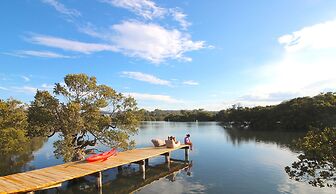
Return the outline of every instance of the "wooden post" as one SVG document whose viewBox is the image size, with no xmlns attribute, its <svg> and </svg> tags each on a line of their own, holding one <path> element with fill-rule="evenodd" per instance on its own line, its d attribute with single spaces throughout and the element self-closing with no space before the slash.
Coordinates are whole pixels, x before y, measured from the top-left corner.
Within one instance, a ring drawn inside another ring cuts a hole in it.
<svg viewBox="0 0 336 194">
<path fill-rule="evenodd" d="M 145 180 L 145 160 L 141 160 L 140 162 L 139 160 L 139 169 L 141 173 L 142 171 L 143 176 L 143 180 Z"/>
<path fill-rule="evenodd" d="M 171 161 L 170 156 L 170 152 L 166 152 L 168 153 L 165 153 L 165 161 L 167 164 L 168 169 L 170 170 L 170 165 Z"/>
<path fill-rule="evenodd" d="M 170 152 L 168 152 L 164 154 L 165 156 L 165 163 L 170 163 Z"/>
<path fill-rule="evenodd" d="M 101 186 L 99 189 L 98 187 L 98 190 L 99 194 L 103 194 L 103 190 Z"/>
<path fill-rule="evenodd" d="M 145 166 L 148 167 L 149 165 L 149 158 L 145 159 Z"/>
<path fill-rule="evenodd" d="M 100 191 L 102 188 L 102 172 L 101 171 L 97 173 L 97 187 Z"/>
<path fill-rule="evenodd" d="M 117 169 L 118 169 L 118 173 L 121 174 L 122 172 L 122 166 L 118 166 Z"/>
<path fill-rule="evenodd" d="M 185 147 L 185 160 L 186 162 L 189 161 L 189 145 L 186 149 Z"/>
</svg>

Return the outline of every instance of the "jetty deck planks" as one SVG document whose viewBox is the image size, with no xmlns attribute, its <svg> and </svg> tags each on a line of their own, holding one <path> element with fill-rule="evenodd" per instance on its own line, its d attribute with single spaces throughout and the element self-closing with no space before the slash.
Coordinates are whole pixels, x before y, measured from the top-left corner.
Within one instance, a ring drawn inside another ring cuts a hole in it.
<svg viewBox="0 0 336 194">
<path fill-rule="evenodd" d="M 127 164 L 136 162 L 159 156 L 180 149 L 187 149 L 190 147 L 187 145 L 182 145 L 175 148 L 155 147 L 151 147 L 129 150 L 124 152 L 120 152 L 115 156 L 111 157 L 105 161 L 101 161 L 93 162 L 89 163 L 85 161 L 72 162 L 26 172 L 9 175 L 0 177 L 0 193 L 12 193 L 27 192 L 39 190 L 47 188 L 64 182 L 70 180 L 99 172 Z"/>
</svg>

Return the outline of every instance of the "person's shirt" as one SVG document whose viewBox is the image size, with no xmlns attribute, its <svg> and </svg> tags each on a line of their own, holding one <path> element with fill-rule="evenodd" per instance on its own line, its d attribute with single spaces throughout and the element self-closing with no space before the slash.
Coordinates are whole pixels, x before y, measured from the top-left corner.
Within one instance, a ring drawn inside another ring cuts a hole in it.
<svg viewBox="0 0 336 194">
<path fill-rule="evenodd" d="M 185 137 L 184 142 L 185 144 L 190 143 L 190 138 L 189 137 Z"/>
</svg>

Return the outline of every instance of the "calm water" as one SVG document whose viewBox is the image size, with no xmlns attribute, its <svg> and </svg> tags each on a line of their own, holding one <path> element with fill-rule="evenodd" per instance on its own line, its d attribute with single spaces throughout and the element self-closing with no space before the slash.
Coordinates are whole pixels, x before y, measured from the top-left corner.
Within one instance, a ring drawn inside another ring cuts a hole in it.
<svg viewBox="0 0 336 194">
<path fill-rule="evenodd" d="M 190 133 L 195 148 L 190 153 L 191 164 L 177 163 L 172 163 L 170 170 L 165 166 L 163 157 L 155 158 L 150 160 L 150 166 L 146 172 L 146 180 L 142 180 L 142 176 L 138 171 L 138 165 L 124 166 L 122 173 L 118 173 L 116 169 L 105 171 L 103 181 L 103 193 L 128 193 L 134 191 L 138 193 L 248 193 L 264 194 L 275 193 L 335 193 L 336 188 L 315 188 L 306 183 L 300 183 L 289 179 L 283 168 L 295 161 L 298 154 L 291 150 L 289 146 L 292 140 L 303 135 L 302 134 L 285 132 L 277 133 L 254 132 L 225 129 L 215 122 L 197 123 L 151 122 L 147 122 L 142 124 L 138 135 L 134 137 L 137 143 L 137 147 L 151 146 L 150 139 L 155 138 L 165 139 L 167 136 L 174 135 L 181 141 L 186 133 Z M 46 142 L 37 139 L 32 145 L 20 158 L 22 162 L 14 163 L 7 159 L 1 161 L 0 171 L 2 175 L 25 170 L 40 168 L 62 163 L 62 160 L 54 159 L 52 143 L 58 137 L 54 137 Z M 87 177 L 80 180 L 66 183 L 59 189 L 50 189 L 44 193 L 97 193 L 94 177 Z M 172 157 L 178 159 L 184 159 L 184 150 L 174 151 Z"/>
</svg>

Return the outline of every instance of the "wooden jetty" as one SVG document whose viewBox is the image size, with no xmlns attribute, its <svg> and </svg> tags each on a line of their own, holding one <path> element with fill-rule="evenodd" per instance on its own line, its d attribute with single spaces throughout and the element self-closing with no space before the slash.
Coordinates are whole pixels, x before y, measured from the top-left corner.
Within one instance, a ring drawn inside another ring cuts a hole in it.
<svg viewBox="0 0 336 194">
<path fill-rule="evenodd" d="M 189 161 L 189 145 L 182 145 L 176 148 L 156 147 L 150 147 L 130 150 L 123 152 L 119 152 L 117 156 L 114 156 L 104 161 L 101 161 L 89 163 L 85 161 L 80 161 L 67 163 L 50 167 L 35 170 L 26 172 L 9 175 L 0 177 L 0 193 L 11 193 L 28 192 L 32 193 L 38 190 L 42 190 L 55 187 L 59 187 L 63 182 L 89 175 L 97 175 L 97 184 L 98 188 L 102 188 L 102 171 L 117 167 L 120 169 L 122 165 L 133 163 L 139 164 L 139 168 L 143 175 L 143 179 L 145 179 L 145 169 L 148 164 L 150 158 L 164 155 L 166 163 L 169 165 L 171 152 L 180 149 L 185 149 L 185 160 Z"/>
</svg>

